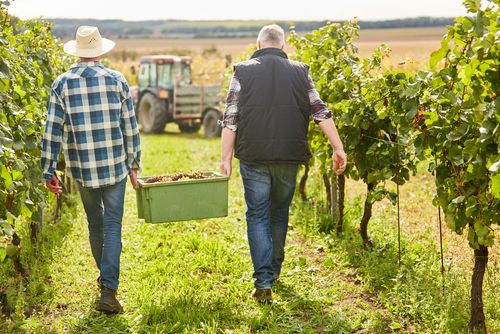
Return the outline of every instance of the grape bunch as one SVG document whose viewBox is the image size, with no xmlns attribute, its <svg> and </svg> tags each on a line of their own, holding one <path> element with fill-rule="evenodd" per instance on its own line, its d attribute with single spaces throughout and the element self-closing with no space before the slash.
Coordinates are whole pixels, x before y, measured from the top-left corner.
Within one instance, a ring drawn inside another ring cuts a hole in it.
<svg viewBox="0 0 500 334">
<path fill-rule="evenodd" d="M 164 175 L 155 175 L 157 176 L 152 176 L 148 178 L 143 182 L 148 183 L 153 183 L 162 182 L 166 182 L 170 181 L 169 177 Z"/>
<path fill-rule="evenodd" d="M 151 183 L 166 182 L 183 180 L 196 179 L 200 179 L 207 178 L 207 176 L 203 175 L 203 172 L 199 171 L 191 171 L 193 172 L 183 173 L 176 173 L 172 175 L 158 175 L 152 176 L 148 178 L 143 182 L 147 183 Z"/>
</svg>

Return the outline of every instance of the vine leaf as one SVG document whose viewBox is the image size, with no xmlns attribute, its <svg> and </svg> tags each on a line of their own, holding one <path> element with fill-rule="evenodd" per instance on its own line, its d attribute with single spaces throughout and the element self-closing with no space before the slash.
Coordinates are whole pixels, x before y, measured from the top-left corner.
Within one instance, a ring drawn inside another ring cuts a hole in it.
<svg viewBox="0 0 500 334">
<path fill-rule="evenodd" d="M 491 180 L 492 184 L 491 188 L 491 192 L 495 198 L 499 199 L 500 197 L 500 173 L 498 173 L 496 174 L 491 176 Z"/>
</svg>

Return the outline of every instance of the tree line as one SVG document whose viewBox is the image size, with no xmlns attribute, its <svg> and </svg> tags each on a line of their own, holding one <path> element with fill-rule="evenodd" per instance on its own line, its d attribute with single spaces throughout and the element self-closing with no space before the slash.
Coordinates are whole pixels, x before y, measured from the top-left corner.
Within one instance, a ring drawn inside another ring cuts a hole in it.
<svg viewBox="0 0 500 334">
<path fill-rule="evenodd" d="M 61 38 L 72 38 L 77 27 L 81 25 L 97 25 L 104 35 L 117 38 L 139 38 L 150 37 L 173 38 L 177 37 L 192 38 L 220 38 L 243 37 L 256 37 L 258 32 L 263 25 L 271 23 L 276 23 L 289 31 L 293 28 L 296 32 L 308 32 L 322 27 L 335 21 L 280 21 L 276 22 L 255 20 L 199 21 L 172 20 L 133 21 L 115 20 L 75 19 L 57 19 L 47 19 L 54 24 L 52 31 L 55 36 Z M 432 27 L 442 27 L 453 24 L 454 18 L 448 17 L 435 18 L 431 17 L 410 18 L 374 21 L 362 21 L 358 22 L 361 29 Z"/>
</svg>

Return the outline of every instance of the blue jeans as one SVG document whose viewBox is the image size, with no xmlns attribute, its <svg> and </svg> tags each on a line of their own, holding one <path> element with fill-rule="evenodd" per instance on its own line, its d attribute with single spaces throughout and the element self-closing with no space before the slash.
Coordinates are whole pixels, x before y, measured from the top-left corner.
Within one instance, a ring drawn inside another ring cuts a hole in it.
<svg viewBox="0 0 500 334">
<path fill-rule="evenodd" d="M 92 254 L 99 269 L 102 285 L 113 290 L 117 290 L 119 284 L 120 256 L 122 248 L 121 235 L 125 191 L 127 178 L 114 185 L 94 189 L 84 187 L 78 183 L 79 190 L 87 217 L 90 243 Z"/>
<path fill-rule="evenodd" d="M 242 177 L 247 208 L 246 216 L 248 240 L 254 269 L 255 287 L 260 290 L 273 287 L 273 279 L 279 277 L 284 257 L 284 249 L 289 217 L 289 208 L 295 190 L 298 165 L 294 164 L 265 164 L 251 165 L 240 161 L 240 172 Z"/>
</svg>

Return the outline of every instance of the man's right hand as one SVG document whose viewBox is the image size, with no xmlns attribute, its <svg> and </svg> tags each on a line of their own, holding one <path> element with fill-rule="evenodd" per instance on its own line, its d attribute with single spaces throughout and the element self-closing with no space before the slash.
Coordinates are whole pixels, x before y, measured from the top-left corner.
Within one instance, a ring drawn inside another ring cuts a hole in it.
<svg viewBox="0 0 500 334">
<path fill-rule="evenodd" d="M 46 180 L 46 186 L 49 190 L 50 191 L 57 196 L 59 196 L 62 192 L 63 191 L 61 185 L 60 187 L 59 182 L 56 176 L 54 175 L 52 175 L 51 180 Z"/>
<path fill-rule="evenodd" d="M 138 170 L 134 168 L 132 168 L 129 175 L 132 186 L 135 190 L 137 190 L 141 187 L 140 186 L 137 179 L 137 172 Z"/>
<path fill-rule="evenodd" d="M 224 175 L 230 177 L 232 172 L 232 161 L 230 160 L 228 161 L 221 161 L 220 166 L 220 172 Z"/>
</svg>

